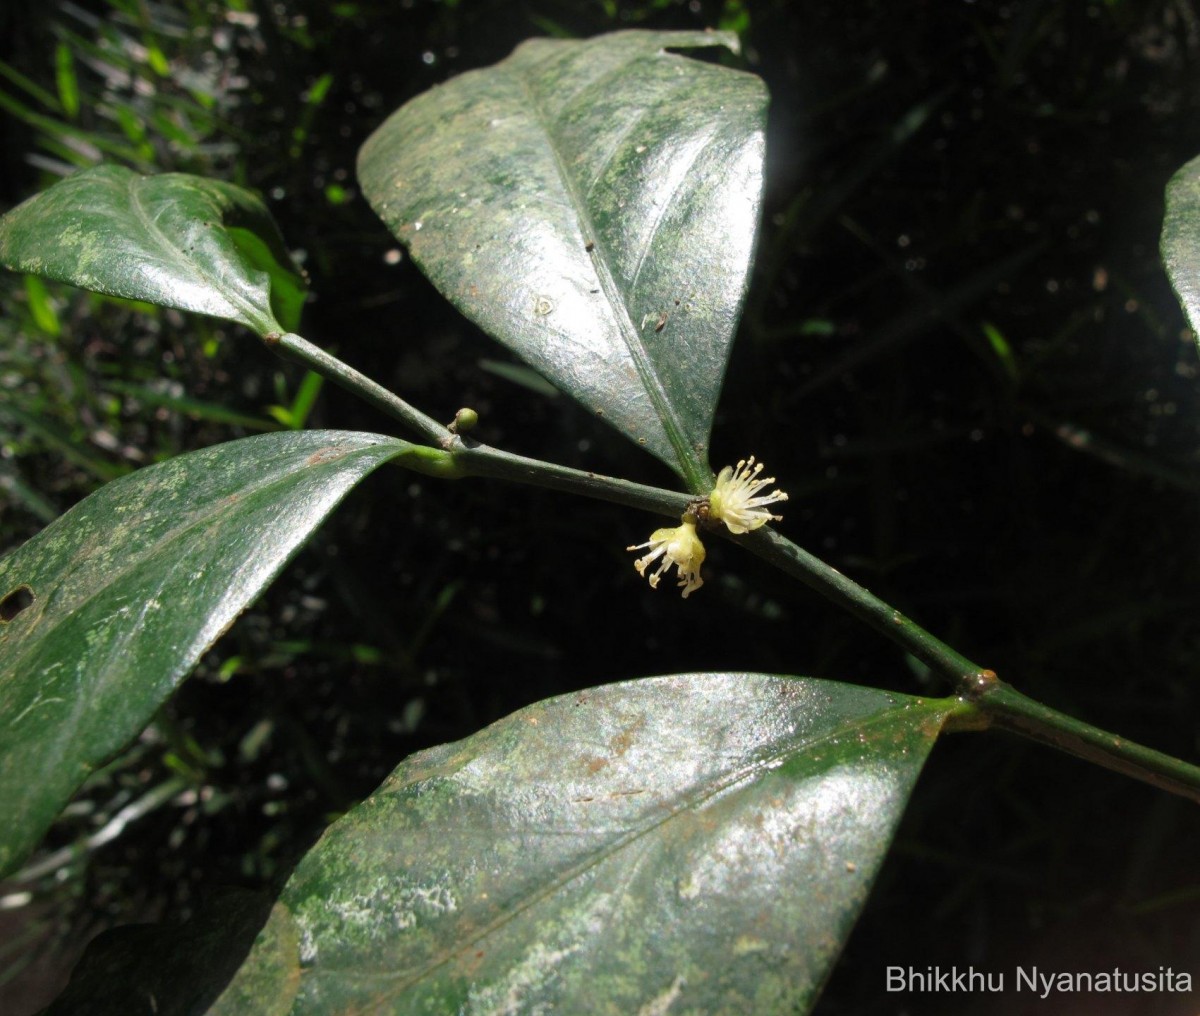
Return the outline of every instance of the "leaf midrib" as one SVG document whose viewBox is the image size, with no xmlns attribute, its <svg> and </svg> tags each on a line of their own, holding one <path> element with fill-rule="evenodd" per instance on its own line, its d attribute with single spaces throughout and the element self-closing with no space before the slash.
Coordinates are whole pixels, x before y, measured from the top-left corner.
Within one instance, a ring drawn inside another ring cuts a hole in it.
<svg viewBox="0 0 1200 1016">
<path fill-rule="evenodd" d="M 144 186 L 163 177 L 141 177 L 131 171 L 125 182 L 131 206 L 143 226 L 158 242 L 161 249 L 168 253 L 167 260 L 185 273 L 189 271 L 199 276 L 203 282 L 242 315 L 243 323 L 256 330 L 265 322 L 270 330 L 279 330 L 279 326 L 268 309 L 265 314 L 251 303 L 243 299 L 237 290 L 226 287 L 219 278 L 211 273 L 197 260 L 187 258 L 179 247 L 172 242 L 149 213 L 143 203 L 140 190 Z M 217 217 L 224 227 L 224 210 L 211 194 L 196 188 L 197 192 L 206 200 L 217 205 Z"/>
<path fill-rule="evenodd" d="M 642 840 L 670 822 L 693 811 L 715 797 L 742 783 L 750 782 L 760 773 L 775 769 L 798 755 L 852 733 L 861 733 L 883 724 L 905 710 L 903 705 L 893 705 L 865 719 L 851 720 L 810 740 L 792 741 L 777 749 L 740 766 L 718 779 L 692 791 L 683 793 L 665 814 L 599 848 L 558 875 L 543 887 L 530 893 L 528 897 L 509 906 L 505 913 L 409 975 L 385 994 L 383 998 L 394 998 L 426 979 L 437 969 L 453 962 L 455 958 L 518 919 L 522 914 L 585 875 L 589 871 Z M 356 977 L 387 981 L 398 975 L 354 971 Z M 345 972 L 328 965 L 324 967 L 325 974 Z"/>
<path fill-rule="evenodd" d="M 618 331 L 633 361 L 643 387 L 650 399 L 688 485 L 692 493 L 704 493 L 711 485 L 711 476 L 690 445 L 676 408 L 654 367 L 653 362 L 631 317 L 622 292 L 611 270 L 610 254 L 592 219 L 589 206 L 581 194 L 574 178 L 564 163 L 552 130 L 553 121 L 540 102 L 526 74 L 519 70 L 500 64 L 497 69 L 502 68 L 517 81 L 528 102 L 533 118 L 545 141 L 561 185 L 582 228 L 585 240 L 593 245 L 592 260 L 604 295 L 618 327 Z"/>
</svg>

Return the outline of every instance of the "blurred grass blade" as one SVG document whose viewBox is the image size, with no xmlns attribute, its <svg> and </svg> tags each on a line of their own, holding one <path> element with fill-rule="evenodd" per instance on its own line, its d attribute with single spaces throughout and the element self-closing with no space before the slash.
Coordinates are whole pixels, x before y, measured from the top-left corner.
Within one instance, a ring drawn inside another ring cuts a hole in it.
<svg viewBox="0 0 1200 1016">
<path fill-rule="evenodd" d="M 56 338 L 61 335 L 61 325 L 49 293 L 42 279 L 33 275 L 26 275 L 24 280 L 25 290 L 31 315 L 35 324 L 40 331 L 49 337 Z"/>
<path fill-rule="evenodd" d="M 103 390 L 134 399 L 147 405 L 162 407 L 194 419 L 240 427 L 256 431 L 274 431 L 277 425 L 266 419 L 237 412 L 221 404 L 157 391 L 143 384 L 114 379 L 103 382 Z"/>
<path fill-rule="evenodd" d="M 52 117 L 40 114 L 32 110 L 6 92 L 0 91 L 0 109 L 8 112 L 53 140 L 70 147 L 73 152 L 88 153 L 89 162 L 95 162 L 103 155 L 146 168 L 136 149 Z"/>
<path fill-rule="evenodd" d="M 63 114 L 63 108 L 58 98 L 37 84 L 4 61 L 0 60 L 0 76 L 24 92 L 54 114 Z"/>
<path fill-rule="evenodd" d="M 545 398 L 557 398 L 560 392 L 540 374 L 525 366 L 483 357 L 478 362 L 478 366 L 484 371 L 534 392 Z"/>
<path fill-rule="evenodd" d="M 797 196 L 784 211 L 766 252 L 760 256 L 759 280 L 746 315 L 757 332 L 762 332 L 761 322 L 766 302 L 777 289 L 777 281 L 785 263 L 795 249 L 818 231 L 830 218 L 839 213 L 854 194 L 897 155 L 944 103 L 949 91 L 945 90 L 910 108 L 872 148 L 831 181 Z"/>
<path fill-rule="evenodd" d="M 102 481 L 111 481 L 125 474 L 129 470 L 125 466 L 111 462 L 97 454 L 82 435 L 72 434 L 67 426 L 55 419 L 43 416 L 17 404 L 11 400 L 0 401 L 0 420 L 7 420 L 20 426 L 29 434 L 45 443 L 69 461 L 85 470 L 95 478 Z"/>
<path fill-rule="evenodd" d="M 298 120 L 292 131 L 292 144 L 290 150 L 291 157 L 298 158 L 308 137 L 317 113 L 324 101 L 334 81 L 333 74 L 327 72 L 319 77 L 305 93 Z"/>
<path fill-rule="evenodd" d="M 943 293 L 926 288 L 920 303 L 875 329 L 870 336 L 858 342 L 820 370 L 798 388 L 798 395 L 806 395 L 841 377 L 848 371 L 887 352 L 892 352 L 926 332 L 934 324 L 951 318 L 984 297 L 1000 282 L 1034 259 L 1046 246 L 1045 241 L 1039 241 L 1015 253 L 991 263 Z M 789 332 L 782 330 L 771 334 L 772 339 L 782 337 Z M 910 286 L 922 285 L 914 280 L 905 279 Z"/>
<path fill-rule="evenodd" d="M 170 76 L 170 64 L 160 46 L 151 40 L 145 45 L 147 62 L 151 69 L 160 77 L 165 78 Z"/>
<path fill-rule="evenodd" d="M 293 430 L 302 430 L 323 386 L 323 378 L 314 372 L 308 370 L 303 377 L 294 398 L 289 406 L 275 405 L 267 407 L 267 412 L 283 426 Z"/>
<path fill-rule="evenodd" d="M 48 524 L 58 516 L 59 510 L 45 496 L 31 486 L 15 471 L 15 467 L 0 459 L 0 488 L 10 501 L 21 506 L 36 519 L 44 524 Z"/>
<path fill-rule="evenodd" d="M 1117 443 L 1093 432 L 1087 428 L 1066 420 L 1059 419 L 1029 407 L 1023 407 L 1024 414 L 1068 448 L 1097 459 L 1125 472 L 1149 477 L 1179 489 L 1194 491 L 1200 490 L 1200 472 L 1194 466 L 1166 461 L 1149 454 L 1143 449 Z"/>
<path fill-rule="evenodd" d="M 71 48 L 64 42 L 58 42 L 55 51 L 56 81 L 58 94 L 64 114 L 68 118 L 73 120 L 77 117 L 80 107 L 79 88 Z"/>
</svg>

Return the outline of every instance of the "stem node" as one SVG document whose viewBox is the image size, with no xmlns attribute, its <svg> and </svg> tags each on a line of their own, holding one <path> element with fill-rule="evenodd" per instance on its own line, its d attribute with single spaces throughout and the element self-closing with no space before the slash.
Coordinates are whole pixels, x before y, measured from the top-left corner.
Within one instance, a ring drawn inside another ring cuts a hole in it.
<svg viewBox="0 0 1200 1016">
<path fill-rule="evenodd" d="M 982 668 L 965 674 L 961 677 L 957 691 L 960 697 L 972 702 L 978 703 L 988 694 L 993 691 L 1001 685 L 999 678 L 993 670 Z"/>
</svg>

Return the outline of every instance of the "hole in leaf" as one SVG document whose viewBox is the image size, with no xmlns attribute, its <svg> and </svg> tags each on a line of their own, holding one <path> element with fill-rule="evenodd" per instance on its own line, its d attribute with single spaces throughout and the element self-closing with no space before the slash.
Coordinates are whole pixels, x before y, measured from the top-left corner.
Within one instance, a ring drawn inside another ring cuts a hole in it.
<svg viewBox="0 0 1200 1016">
<path fill-rule="evenodd" d="M 26 585 L 22 585 L 0 599 L 0 622 L 9 622 L 34 603 L 34 595 L 32 589 Z"/>
</svg>

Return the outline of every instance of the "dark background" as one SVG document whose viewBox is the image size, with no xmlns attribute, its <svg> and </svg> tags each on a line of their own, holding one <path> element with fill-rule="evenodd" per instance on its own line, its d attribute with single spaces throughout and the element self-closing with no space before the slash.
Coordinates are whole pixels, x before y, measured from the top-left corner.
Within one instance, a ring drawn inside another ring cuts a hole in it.
<svg viewBox="0 0 1200 1016">
<path fill-rule="evenodd" d="M 23 0 L 1 9 L 0 208 L 101 155 L 139 168 L 211 173 L 261 190 L 313 280 L 303 333 L 445 421 L 463 404 L 480 411 L 482 440 L 525 454 L 668 486 L 669 474 L 563 397 L 546 397 L 422 279 L 354 189 L 356 148 L 395 106 L 457 72 L 497 61 L 531 34 L 588 35 L 621 27 L 729 27 L 743 37 L 742 66 L 764 76 L 772 96 L 765 215 L 750 297 L 713 434 L 714 465 L 757 454 L 791 494 L 780 529 L 1036 699 L 1180 757 L 1198 758 L 1200 408 L 1195 347 L 1156 255 L 1166 181 L 1200 150 L 1200 15 L 1189 0 L 1079 2 L 451 2 L 34 4 Z M 446 484 L 390 469 L 367 481 L 210 655 L 134 747 L 91 780 L 47 840 L 42 873 L 1 890 L 32 897 L 0 915 L 0 1010 L 22 1014 L 43 1003 L 88 937 L 114 923 L 187 915 L 216 885 L 271 886 L 331 818 L 360 799 L 413 750 L 464 736 L 520 706 L 563 691 L 635 676 L 727 668 L 833 677 L 913 693 L 944 693 L 936 678 L 848 616 L 728 545 L 711 546 L 704 591 L 686 601 L 640 582 L 624 549 L 660 523 L 625 509 L 482 481 Z M 1073 970 L 1184 968 L 1200 979 L 1200 826 L 1195 805 L 1004 734 L 953 736 L 935 749 L 872 897 L 817 1010 L 822 1013 L 1023 1012 L 1019 998 L 885 995 L 886 965 Z M 235 328 L 48 287 L 59 324 L 38 323 L 17 278 L 0 281 L 0 548 L 13 547 L 104 480 L 136 466 L 252 431 L 219 419 L 219 406 L 266 425 L 269 405 L 291 403 L 302 377 Z M 52 855 L 173 778 L 185 788 L 101 847 L 65 863 Z M 1030 1012 L 1190 1013 L 1163 996 L 1086 997 L 1028 1008 Z M 307 424 L 389 432 L 392 424 L 339 391 L 324 391 Z M 23 82 L 63 99 L 63 62 L 74 69 L 79 108 L 54 110 Z"/>
</svg>

